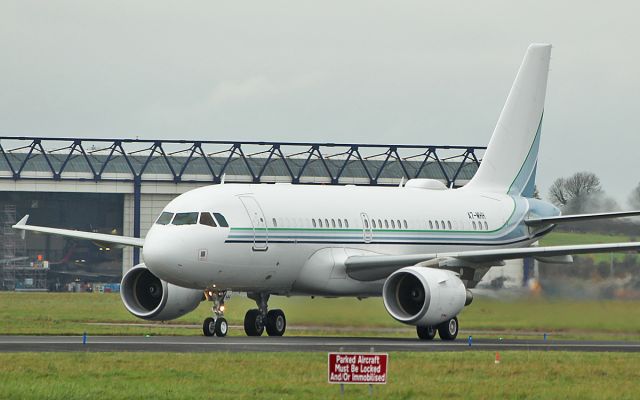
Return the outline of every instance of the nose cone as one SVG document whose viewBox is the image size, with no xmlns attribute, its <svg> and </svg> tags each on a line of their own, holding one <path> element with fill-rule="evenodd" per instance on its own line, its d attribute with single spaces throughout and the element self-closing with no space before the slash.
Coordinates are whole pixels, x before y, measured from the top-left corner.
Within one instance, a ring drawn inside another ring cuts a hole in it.
<svg viewBox="0 0 640 400">
<path fill-rule="evenodd" d="M 184 242 L 183 238 L 178 237 L 163 226 L 153 226 L 147 234 L 143 248 L 143 256 L 145 264 L 150 271 L 159 278 L 168 282 L 178 284 L 184 263 L 187 262 L 185 251 L 187 247 Z"/>
</svg>

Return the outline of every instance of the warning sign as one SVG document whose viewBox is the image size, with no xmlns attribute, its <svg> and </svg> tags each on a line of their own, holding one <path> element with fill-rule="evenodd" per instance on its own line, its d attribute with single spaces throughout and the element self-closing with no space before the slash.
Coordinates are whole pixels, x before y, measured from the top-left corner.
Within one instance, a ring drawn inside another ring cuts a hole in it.
<svg viewBox="0 0 640 400">
<path fill-rule="evenodd" d="M 386 384 L 387 378 L 387 368 L 388 354 L 384 353 L 328 353 L 328 382 L 339 384 Z"/>
</svg>

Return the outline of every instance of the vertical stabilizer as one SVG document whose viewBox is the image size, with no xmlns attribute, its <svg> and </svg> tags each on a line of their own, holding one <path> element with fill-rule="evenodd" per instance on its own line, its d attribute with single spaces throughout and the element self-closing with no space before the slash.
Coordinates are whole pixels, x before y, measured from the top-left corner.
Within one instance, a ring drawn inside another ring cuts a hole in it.
<svg viewBox="0 0 640 400">
<path fill-rule="evenodd" d="M 518 195 L 526 195 L 532 191 L 537 163 L 541 128 L 551 49 L 551 44 L 530 44 L 501 113 L 479 169 L 469 183 L 462 188 L 468 190 Z"/>
</svg>

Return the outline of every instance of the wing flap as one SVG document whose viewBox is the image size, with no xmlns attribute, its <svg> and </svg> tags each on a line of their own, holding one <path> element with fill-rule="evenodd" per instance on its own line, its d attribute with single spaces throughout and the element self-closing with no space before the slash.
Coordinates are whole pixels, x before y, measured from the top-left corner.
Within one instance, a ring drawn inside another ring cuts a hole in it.
<svg viewBox="0 0 640 400">
<path fill-rule="evenodd" d="M 12 228 L 24 231 L 30 231 L 48 234 L 75 238 L 89 240 L 102 243 L 109 243 L 119 245 L 137 247 L 143 247 L 145 239 L 139 238 L 98 233 L 64 229 L 27 225 L 27 222 L 29 215 L 25 215 L 19 222 L 12 226 Z"/>
<path fill-rule="evenodd" d="M 536 247 L 478 250 L 425 254 L 403 255 L 376 255 L 372 256 L 362 255 L 348 257 L 345 261 L 346 271 L 348 275 L 354 279 L 365 280 L 382 279 L 401 268 L 422 263 L 426 266 L 438 266 L 440 261 L 451 260 L 455 259 L 469 267 L 485 268 L 492 264 L 497 265 L 504 260 L 517 259 L 526 257 L 547 258 L 577 254 L 640 251 L 640 242 L 630 242 L 628 243 L 615 243 Z"/>
</svg>

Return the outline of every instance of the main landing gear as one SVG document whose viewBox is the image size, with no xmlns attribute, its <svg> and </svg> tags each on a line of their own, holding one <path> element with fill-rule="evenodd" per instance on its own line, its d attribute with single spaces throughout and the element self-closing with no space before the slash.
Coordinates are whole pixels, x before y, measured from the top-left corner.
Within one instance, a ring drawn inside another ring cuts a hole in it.
<svg viewBox="0 0 640 400">
<path fill-rule="evenodd" d="M 209 317 L 204 320 L 203 325 L 203 332 L 205 336 L 214 336 L 223 337 L 227 335 L 228 331 L 228 324 L 224 316 L 224 303 L 226 295 L 226 291 L 219 292 L 209 291 L 205 291 L 205 295 L 208 300 L 213 302 L 212 311 L 215 317 Z"/>
<path fill-rule="evenodd" d="M 268 293 L 248 293 L 247 296 L 256 302 L 258 308 L 247 311 L 244 320 L 244 329 L 247 336 L 261 336 L 266 328 L 268 336 L 282 336 L 286 329 L 286 320 L 284 312 L 280 309 L 268 310 L 267 302 L 270 296 Z"/>
<path fill-rule="evenodd" d="M 459 326 L 457 317 L 455 317 L 446 321 L 445 321 L 438 325 L 432 326 L 417 326 L 416 329 L 418 337 L 422 340 L 433 340 L 437 332 L 442 340 L 448 341 L 452 341 L 456 339 L 458 332 Z"/>
</svg>

